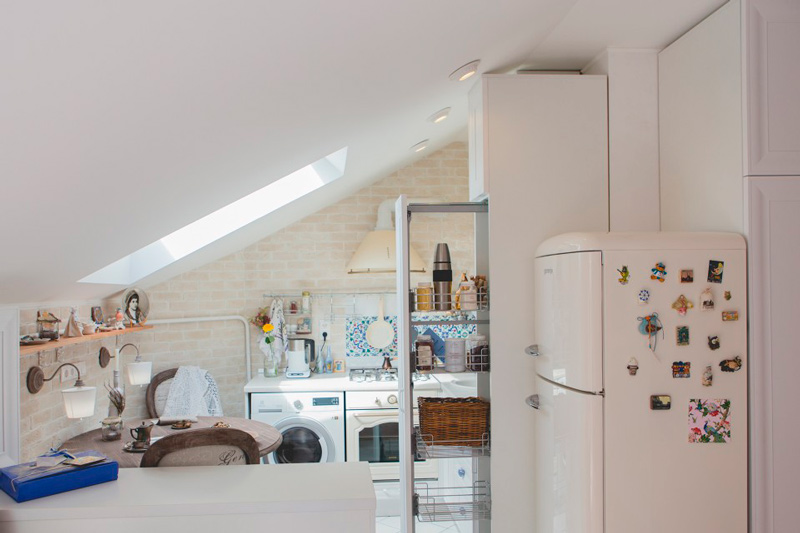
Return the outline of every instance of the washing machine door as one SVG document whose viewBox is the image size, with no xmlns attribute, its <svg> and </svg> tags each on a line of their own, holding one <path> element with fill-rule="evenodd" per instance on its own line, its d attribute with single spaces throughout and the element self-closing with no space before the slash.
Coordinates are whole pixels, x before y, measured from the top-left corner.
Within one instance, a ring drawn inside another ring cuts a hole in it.
<svg viewBox="0 0 800 533">
<path fill-rule="evenodd" d="M 273 426 L 282 433 L 283 439 L 281 446 L 269 455 L 269 462 L 274 464 L 287 463 L 311 463 L 334 462 L 336 454 L 335 445 L 329 431 L 319 423 L 311 418 L 299 416 L 284 419 Z"/>
</svg>

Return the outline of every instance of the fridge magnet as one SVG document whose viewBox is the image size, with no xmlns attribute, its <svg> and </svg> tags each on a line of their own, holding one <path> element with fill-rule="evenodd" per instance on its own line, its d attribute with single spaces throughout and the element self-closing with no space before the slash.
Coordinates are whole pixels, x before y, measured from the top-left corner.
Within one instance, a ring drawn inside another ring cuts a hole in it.
<svg viewBox="0 0 800 533">
<path fill-rule="evenodd" d="M 731 439 L 730 414 L 731 403 L 729 399 L 690 399 L 688 415 L 689 443 L 728 443 Z"/>
<path fill-rule="evenodd" d="M 728 301 L 731 299 L 732 295 L 731 296 L 731 291 L 727 290 L 725 291 L 724 292 L 724 298 L 727 302 Z"/>
<path fill-rule="evenodd" d="M 720 348 L 720 341 L 718 337 L 719 336 L 708 336 L 708 346 L 712 351 Z"/>
<path fill-rule="evenodd" d="M 708 277 L 707 281 L 713 283 L 721 283 L 723 276 L 724 262 L 716 260 L 710 260 L 709 262 Z"/>
<path fill-rule="evenodd" d="M 678 346 L 688 346 L 690 343 L 689 330 L 689 326 L 676 326 L 676 341 Z"/>
<path fill-rule="evenodd" d="M 690 378 L 690 373 L 691 363 L 689 362 L 677 361 L 672 363 L 672 370 L 673 378 Z"/>
<path fill-rule="evenodd" d="M 739 355 L 731 359 L 727 359 L 720 362 L 719 365 L 722 372 L 735 372 L 740 370 L 743 365 L 742 361 Z"/>
<path fill-rule="evenodd" d="M 710 287 L 702 292 L 700 297 L 701 303 L 701 309 L 704 311 L 713 310 L 714 306 L 713 295 Z"/>
<path fill-rule="evenodd" d="M 692 269 L 685 269 L 680 271 L 680 282 L 683 283 L 693 283 L 694 278 L 693 271 Z"/>
<path fill-rule="evenodd" d="M 629 281 L 630 277 L 630 273 L 627 266 L 623 265 L 621 269 L 617 269 L 620 275 L 619 282 L 622 285 L 627 285 Z"/>
<path fill-rule="evenodd" d="M 681 294 L 672 305 L 672 308 L 676 310 L 681 316 L 686 315 L 688 310 L 694 307 L 693 303 L 686 298 L 685 295 Z"/>
<path fill-rule="evenodd" d="M 713 380 L 713 373 L 712 366 L 708 365 L 705 369 L 702 375 L 701 381 L 702 385 L 708 387 L 712 386 Z"/>
<path fill-rule="evenodd" d="M 635 376 L 637 373 L 639 366 L 638 367 L 638 362 L 636 358 L 632 357 L 629 361 L 627 367 L 628 371 L 631 376 Z"/>
<path fill-rule="evenodd" d="M 640 322 L 638 330 L 642 334 L 648 336 L 648 344 L 651 351 L 655 352 L 656 348 L 658 331 L 663 329 L 663 325 L 659 319 L 657 313 L 653 313 L 653 314 L 637 318 Z M 662 330 L 662 339 L 664 334 Z"/>
<path fill-rule="evenodd" d="M 667 395 L 650 395 L 650 410 L 669 410 L 671 407 L 671 396 Z"/>
<path fill-rule="evenodd" d="M 723 311 L 722 314 L 722 320 L 723 322 L 732 321 L 738 321 L 739 318 L 738 311 Z"/>
<path fill-rule="evenodd" d="M 658 262 L 655 267 L 651 269 L 652 274 L 650 275 L 651 280 L 656 280 L 662 283 L 664 282 L 667 274 L 664 263 Z"/>
<path fill-rule="evenodd" d="M 639 291 L 638 296 L 638 301 L 639 305 L 646 305 L 649 301 L 650 295 L 649 290 L 645 289 L 643 289 Z"/>
</svg>

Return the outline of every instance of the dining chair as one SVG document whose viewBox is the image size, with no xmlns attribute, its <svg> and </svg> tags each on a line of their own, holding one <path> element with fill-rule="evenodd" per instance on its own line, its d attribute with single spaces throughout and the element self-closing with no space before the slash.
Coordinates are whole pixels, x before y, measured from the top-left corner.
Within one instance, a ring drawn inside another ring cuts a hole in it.
<svg viewBox="0 0 800 533">
<path fill-rule="evenodd" d="M 171 368 L 154 375 L 147 387 L 145 401 L 149 418 L 159 418 L 165 404 L 169 389 L 169 385 L 174 378 L 177 372 L 178 368 Z"/>
<path fill-rule="evenodd" d="M 206 428 L 204 429 L 188 430 L 183 433 L 174 434 L 164 437 L 153 443 L 143 455 L 140 466 L 144 467 L 169 466 L 224 466 L 242 464 L 260 464 L 259 448 L 253 436 L 244 431 L 231 428 Z"/>
</svg>

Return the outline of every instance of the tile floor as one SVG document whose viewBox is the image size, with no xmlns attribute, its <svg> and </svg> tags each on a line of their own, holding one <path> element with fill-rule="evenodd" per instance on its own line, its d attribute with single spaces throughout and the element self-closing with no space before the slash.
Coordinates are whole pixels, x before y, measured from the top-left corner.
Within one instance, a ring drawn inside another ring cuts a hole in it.
<svg viewBox="0 0 800 533">
<path fill-rule="evenodd" d="M 454 522 L 440 522 L 432 523 L 415 521 L 415 527 L 416 533 L 458 533 Z M 400 519 L 397 515 L 390 517 L 378 517 L 376 520 L 376 533 L 400 533 Z"/>
</svg>

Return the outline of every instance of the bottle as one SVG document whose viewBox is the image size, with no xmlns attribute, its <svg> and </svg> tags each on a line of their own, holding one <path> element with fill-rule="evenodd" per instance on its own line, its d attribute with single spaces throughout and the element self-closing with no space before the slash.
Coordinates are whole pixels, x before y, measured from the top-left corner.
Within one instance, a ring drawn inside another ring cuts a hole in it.
<svg viewBox="0 0 800 533">
<path fill-rule="evenodd" d="M 433 369 L 434 345 L 431 335 L 419 334 L 415 342 L 416 364 L 416 370 L 419 372 L 431 372 Z"/>
<path fill-rule="evenodd" d="M 325 369 L 326 373 L 332 373 L 333 371 L 333 361 L 330 346 L 327 346 L 327 352 L 325 362 Z"/>
<path fill-rule="evenodd" d="M 311 314 L 311 296 L 309 291 L 302 291 L 301 310 L 301 314 Z"/>
<path fill-rule="evenodd" d="M 438 311 L 446 311 L 451 309 L 452 275 L 451 263 L 448 245 L 445 243 L 437 243 L 434 257 L 433 268 L 434 300 L 434 308 Z"/>
</svg>

